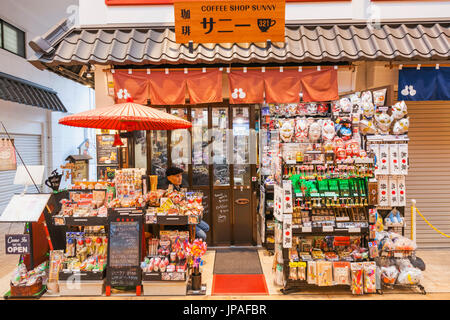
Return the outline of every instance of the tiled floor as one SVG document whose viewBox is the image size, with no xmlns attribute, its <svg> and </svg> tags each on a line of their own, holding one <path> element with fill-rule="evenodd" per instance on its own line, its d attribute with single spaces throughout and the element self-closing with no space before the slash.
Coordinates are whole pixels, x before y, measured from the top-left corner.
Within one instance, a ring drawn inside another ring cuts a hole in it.
<svg viewBox="0 0 450 320">
<path fill-rule="evenodd" d="M 296 299 L 300 300 L 335 299 L 371 299 L 376 300 L 385 299 L 399 299 L 450 300 L 450 250 L 419 250 L 416 255 L 420 257 L 426 262 L 426 269 L 422 283 L 428 293 L 425 295 L 409 290 L 411 289 L 401 290 L 397 289 L 394 291 L 385 290 L 383 295 L 374 294 L 370 295 L 356 296 L 351 295 L 348 289 L 338 290 L 332 287 L 322 290 L 307 291 L 285 295 L 280 292 L 281 287 L 274 284 L 273 260 L 273 256 L 268 254 L 267 250 L 261 249 L 258 251 L 269 293 L 269 296 L 211 296 L 215 251 L 211 250 L 206 253 L 204 257 L 205 263 L 202 269 L 203 281 L 207 286 L 206 296 L 169 296 L 165 297 L 159 296 L 147 296 L 135 297 L 137 296 L 86 297 L 86 299 L 148 299 L 152 300 L 159 299 L 169 300 L 176 299 L 209 300 L 207 299 L 242 300 L 248 300 L 257 299 L 261 300 L 272 299 L 284 299 L 289 300 Z M 9 290 L 9 283 L 12 272 L 18 261 L 19 256 L 13 255 L 5 255 L 4 250 L 4 234 L 9 233 L 21 233 L 23 230 L 23 224 L 0 224 L 0 293 L 3 294 Z M 45 296 L 41 299 L 70 299 L 67 297 L 51 297 Z M 80 299 L 79 296 L 73 299 Z"/>
</svg>

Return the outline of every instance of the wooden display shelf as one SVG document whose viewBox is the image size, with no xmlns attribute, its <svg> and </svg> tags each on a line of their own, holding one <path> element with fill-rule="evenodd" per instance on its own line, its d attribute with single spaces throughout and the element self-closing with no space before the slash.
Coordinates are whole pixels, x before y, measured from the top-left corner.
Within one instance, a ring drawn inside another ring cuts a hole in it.
<svg viewBox="0 0 450 320">
<path fill-rule="evenodd" d="M 89 217 L 84 217 L 62 216 L 53 216 L 54 224 L 56 225 L 77 226 L 98 226 L 105 225 L 108 223 L 108 219 L 106 216 L 104 217 L 93 216 Z"/>
</svg>

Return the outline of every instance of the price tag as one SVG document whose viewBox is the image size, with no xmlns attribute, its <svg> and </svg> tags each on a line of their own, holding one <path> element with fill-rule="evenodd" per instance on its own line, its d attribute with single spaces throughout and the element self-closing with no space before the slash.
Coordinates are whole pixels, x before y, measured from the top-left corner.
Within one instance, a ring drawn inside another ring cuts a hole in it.
<svg viewBox="0 0 450 320">
<path fill-rule="evenodd" d="M 298 267 L 298 262 L 294 262 L 290 261 L 289 264 L 289 266 L 293 268 Z"/>
<path fill-rule="evenodd" d="M 402 258 L 402 256 L 403 256 L 401 252 L 394 252 L 394 257 L 398 258 Z"/>
<path fill-rule="evenodd" d="M 322 229 L 323 232 L 333 232 L 334 229 L 333 226 L 323 226 Z"/>
<path fill-rule="evenodd" d="M 302 227 L 302 232 L 312 232 L 312 228 L 310 227 Z"/>
<path fill-rule="evenodd" d="M 297 163 L 296 160 L 288 160 L 287 159 L 286 164 L 294 164 L 295 165 Z"/>
<path fill-rule="evenodd" d="M 359 233 L 361 232 L 361 228 L 357 227 L 349 227 L 348 230 L 349 233 Z"/>
<path fill-rule="evenodd" d="M 306 267 L 307 263 L 305 262 L 298 262 L 297 265 L 299 267 Z"/>
</svg>

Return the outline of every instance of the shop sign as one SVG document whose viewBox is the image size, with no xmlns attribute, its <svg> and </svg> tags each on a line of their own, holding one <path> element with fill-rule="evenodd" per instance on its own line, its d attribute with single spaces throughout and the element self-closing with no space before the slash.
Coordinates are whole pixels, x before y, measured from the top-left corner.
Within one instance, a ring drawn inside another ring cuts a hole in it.
<svg viewBox="0 0 450 320">
<path fill-rule="evenodd" d="M 105 0 L 105 4 L 108 6 L 117 6 L 138 5 L 155 5 L 168 4 L 172 4 L 177 0 Z M 352 0 L 284 0 L 287 2 L 347 2 Z M 387 1 L 385 0 L 372 0 L 375 1 Z M 389 1 L 395 1 L 393 0 L 386 0 Z"/>
<path fill-rule="evenodd" d="M 1 139 L 0 142 L 0 171 L 12 170 L 16 170 L 17 168 L 16 157 L 15 150 L 13 144 L 13 140 L 5 139 Z"/>
<path fill-rule="evenodd" d="M 174 2 L 176 43 L 187 43 L 191 41 L 197 43 L 221 43 L 264 42 L 268 40 L 275 42 L 285 42 L 285 0 L 260 0 L 238 1 L 229 0 L 217 1 L 191 1 L 182 0 Z"/>
<path fill-rule="evenodd" d="M 5 244 L 6 254 L 30 254 L 31 250 L 30 249 L 30 238 L 29 234 L 8 234 L 6 235 L 5 236 Z"/>
</svg>

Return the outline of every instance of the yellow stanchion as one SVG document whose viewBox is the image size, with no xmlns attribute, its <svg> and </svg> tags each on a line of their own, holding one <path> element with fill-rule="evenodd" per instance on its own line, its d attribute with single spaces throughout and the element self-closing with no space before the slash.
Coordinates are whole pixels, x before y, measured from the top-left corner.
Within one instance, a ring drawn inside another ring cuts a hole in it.
<svg viewBox="0 0 450 320">
<path fill-rule="evenodd" d="M 450 238 L 450 236 L 442 232 L 432 225 L 420 212 L 417 208 L 417 207 L 414 206 L 414 207 L 417 212 L 428 225 L 437 232 L 444 236 L 448 238 Z M 413 213 L 413 205 L 411 208 L 411 209 Z"/>
</svg>

